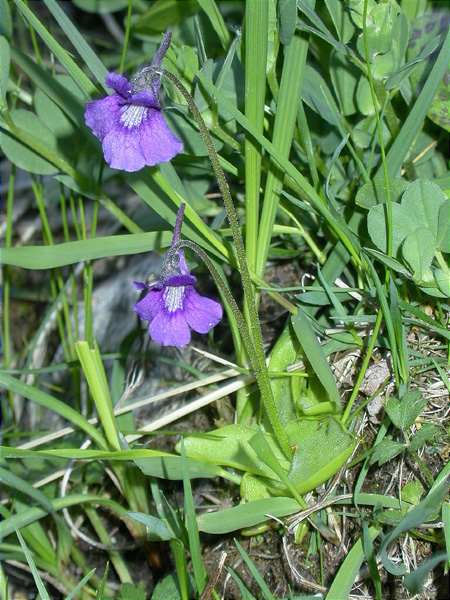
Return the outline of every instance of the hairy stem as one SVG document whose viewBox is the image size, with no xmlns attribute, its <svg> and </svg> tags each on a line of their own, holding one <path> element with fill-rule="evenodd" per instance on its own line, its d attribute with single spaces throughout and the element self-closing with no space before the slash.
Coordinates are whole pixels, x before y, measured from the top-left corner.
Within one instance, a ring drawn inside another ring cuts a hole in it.
<svg viewBox="0 0 450 600">
<path fill-rule="evenodd" d="M 163 69 L 162 74 L 173 83 L 179 92 L 183 95 L 198 126 L 200 135 L 207 149 L 211 164 L 221 192 L 231 230 L 244 293 L 244 300 L 250 323 L 250 335 L 245 344 L 252 342 L 247 352 L 257 381 L 265 411 L 270 422 L 275 436 L 281 448 L 286 455 L 290 456 L 291 452 L 287 436 L 280 419 L 271 386 L 265 359 L 262 334 L 256 304 L 254 290 L 247 263 L 244 244 L 238 215 L 233 202 L 230 190 L 211 137 L 199 110 L 190 94 L 176 76 Z M 249 332 L 247 327 L 244 336 Z M 234 305 L 237 306 L 233 298 Z"/>
</svg>

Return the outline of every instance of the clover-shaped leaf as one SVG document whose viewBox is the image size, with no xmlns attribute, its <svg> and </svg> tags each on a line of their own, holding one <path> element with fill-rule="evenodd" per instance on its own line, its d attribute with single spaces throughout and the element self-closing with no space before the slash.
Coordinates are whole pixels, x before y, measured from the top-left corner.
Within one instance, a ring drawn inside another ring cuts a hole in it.
<svg viewBox="0 0 450 600">
<path fill-rule="evenodd" d="M 436 251 L 436 239 L 428 228 L 418 228 L 413 232 L 408 234 L 403 243 L 402 248 L 402 254 L 405 261 L 409 267 L 415 279 L 419 281 L 423 280 L 430 269 L 431 264 Z"/>
</svg>

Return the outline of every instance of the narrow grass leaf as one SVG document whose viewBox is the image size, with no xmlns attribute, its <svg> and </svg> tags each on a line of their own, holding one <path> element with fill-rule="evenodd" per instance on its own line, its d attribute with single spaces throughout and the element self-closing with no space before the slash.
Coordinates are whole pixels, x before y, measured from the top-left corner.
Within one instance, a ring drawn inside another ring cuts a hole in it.
<svg viewBox="0 0 450 600">
<path fill-rule="evenodd" d="M 78 412 L 63 402 L 31 385 L 26 384 L 11 376 L 0 372 L 0 387 L 6 389 L 22 396 L 58 414 L 68 421 L 77 428 L 82 430 L 98 444 L 100 448 L 106 448 L 106 443 L 100 432 L 92 425 Z"/>
<path fill-rule="evenodd" d="M 184 445 L 184 441 L 182 437 L 181 442 L 181 452 L 183 475 L 184 505 L 185 515 L 185 525 L 187 530 L 189 543 L 189 549 L 191 557 L 197 591 L 199 595 L 202 593 L 207 581 L 207 574 L 202 559 L 202 552 L 193 496 L 187 464 L 187 460 Z"/>
<path fill-rule="evenodd" d="M 40 491 L 36 489 L 29 483 L 16 475 L 11 471 L 0 466 L 0 483 L 35 500 L 39 504 L 49 512 L 52 510 L 52 506 L 47 496 Z"/>
<path fill-rule="evenodd" d="M 249 0 L 245 6 L 245 114 L 255 131 L 262 135 L 263 131 L 265 99 L 266 91 L 266 77 L 269 19 L 269 5 L 268 0 Z M 259 213 L 259 200 L 261 177 L 261 147 L 250 137 L 246 135 L 245 144 L 245 190 L 246 222 L 246 249 L 250 270 L 254 270 L 256 262 Z"/>
<path fill-rule="evenodd" d="M 400 132 L 390 148 L 386 158 L 388 173 L 390 177 L 396 177 L 410 149 L 411 145 L 421 129 L 425 118 L 441 82 L 448 68 L 448 63 L 450 52 L 450 30 L 446 36 L 442 46 L 431 71 L 413 107 L 404 121 Z M 380 166 L 375 176 L 375 181 L 379 181 L 383 179 L 383 165 Z"/>
<path fill-rule="evenodd" d="M 93 569 L 87 573 L 70 593 L 70 594 L 65 597 L 65 600 L 73 600 L 78 597 L 78 595 L 94 574 L 96 569 Z"/>
<path fill-rule="evenodd" d="M 448 556 L 446 551 L 442 551 L 433 554 L 432 556 L 425 560 L 413 571 L 405 575 L 403 582 L 405 586 L 411 595 L 415 595 L 421 592 L 429 572 L 436 568 L 440 563 L 447 560 Z"/>
<path fill-rule="evenodd" d="M 6 91 L 9 78 L 10 62 L 10 48 L 9 43 L 4 36 L 0 35 L 0 101 L 5 103 L 6 95 Z"/>
<path fill-rule="evenodd" d="M 97 80 L 101 87 L 106 90 L 108 89 L 105 83 L 105 79 L 108 72 L 106 68 L 102 62 L 86 41 L 82 34 L 78 30 L 69 18 L 61 6 L 54 0 L 44 0 L 45 4 L 61 28 L 78 52 L 91 72 Z"/>
<path fill-rule="evenodd" d="M 273 144 L 280 156 L 288 160 L 292 142 L 300 98 L 300 93 L 308 47 L 308 42 L 299 36 L 294 36 L 285 51 L 280 87 L 277 99 L 277 106 L 275 117 L 273 135 Z M 258 239 L 257 266 L 257 275 L 262 275 L 268 254 L 280 196 L 284 179 L 284 172 L 273 163 L 267 175 Z"/>
<path fill-rule="evenodd" d="M 197 0 L 201 8 L 206 14 L 221 43 L 223 48 L 226 49 L 230 41 L 230 36 L 229 32 L 218 7 L 215 0 Z"/>
<path fill-rule="evenodd" d="M 356 542 L 348 553 L 335 576 L 326 596 L 325 600 L 347 599 L 349 596 L 364 559 L 364 552 L 361 539 Z M 368 536 L 373 541 L 379 534 L 381 530 L 375 527 L 370 527 L 368 531 Z"/>
<path fill-rule="evenodd" d="M 406 572 L 404 565 L 400 565 L 394 564 L 388 556 L 388 546 L 403 533 L 418 526 L 436 516 L 443 501 L 448 492 L 449 486 L 449 479 L 447 478 L 442 480 L 438 486 L 430 491 L 424 499 L 415 508 L 411 509 L 394 529 L 384 538 L 380 548 L 380 557 L 384 567 L 388 572 L 394 575 L 404 575 Z"/>
<path fill-rule="evenodd" d="M 38 34 L 49 49 L 66 69 L 75 82 L 85 94 L 87 96 L 91 96 L 96 92 L 96 88 L 63 47 L 50 33 L 36 16 L 29 8 L 23 0 L 14 0 L 18 9 L 32 27 Z"/>
<path fill-rule="evenodd" d="M 275 598 L 268 587 L 258 570 L 256 566 L 253 562 L 248 554 L 237 540 L 234 540 L 237 548 L 241 556 L 252 576 L 259 588 L 261 593 L 260 597 L 266 600 L 275 600 Z"/>
<path fill-rule="evenodd" d="M 322 348 L 310 323 L 307 316 L 301 308 L 299 308 L 297 314 L 291 318 L 292 323 L 299 342 L 312 369 L 327 393 L 330 401 L 334 404 L 338 411 L 341 407 L 341 403 L 339 391 L 337 387 L 335 379 Z"/>
<path fill-rule="evenodd" d="M 37 568 L 31 553 L 22 536 L 19 530 L 16 530 L 16 533 L 30 569 L 37 588 L 39 592 L 41 600 L 51 600 L 51 599 L 45 587 Z"/>
<path fill-rule="evenodd" d="M 107 507 L 116 513 L 119 517 L 123 518 L 126 516 L 126 512 L 118 502 L 99 496 L 86 494 L 77 494 L 51 500 L 52 507 L 52 511 L 55 512 L 63 509 L 85 504 L 96 504 Z M 48 512 L 42 508 L 38 507 L 32 507 L 18 513 L 0 521 L 0 538 L 5 537 L 17 530 L 25 527 L 47 516 Z"/>
<path fill-rule="evenodd" d="M 446 548 L 448 557 L 446 562 L 450 565 L 450 502 L 445 502 L 442 507 L 442 519 L 444 528 L 444 532 Z"/>
<path fill-rule="evenodd" d="M 76 352 L 80 362 L 99 416 L 99 418 L 109 444 L 113 449 L 117 450 L 121 449 L 117 424 L 114 413 L 105 371 L 98 347 L 90 348 L 88 342 L 84 341 L 80 341 L 75 344 Z"/>
<path fill-rule="evenodd" d="M 62 243 L 50 246 L 19 246 L 11 248 L 0 248 L 0 263 L 28 269 L 50 269 L 85 261 L 114 256 L 129 255 L 147 252 L 155 248 L 157 242 L 168 246 L 171 235 L 169 232 L 162 234 L 156 231 L 154 232 L 99 237 L 91 239 Z"/>
</svg>

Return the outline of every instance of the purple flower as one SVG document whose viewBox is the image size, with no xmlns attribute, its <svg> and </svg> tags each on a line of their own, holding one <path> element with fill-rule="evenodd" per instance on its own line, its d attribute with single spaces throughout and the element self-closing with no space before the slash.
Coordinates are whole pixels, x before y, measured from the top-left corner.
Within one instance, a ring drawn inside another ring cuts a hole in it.
<svg viewBox="0 0 450 600">
<path fill-rule="evenodd" d="M 170 160 L 183 149 L 182 143 L 170 130 L 162 114 L 159 98 L 160 77 L 156 72 L 170 44 L 170 34 L 166 33 L 162 43 L 151 64 L 138 72 L 130 81 L 122 75 L 112 72 L 107 75 L 106 84 L 114 90 L 113 94 L 99 100 L 95 100 L 88 103 L 85 110 L 85 123 L 101 142 L 105 159 L 111 168 L 132 172 L 140 170 L 146 165 L 150 166 Z"/>
<path fill-rule="evenodd" d="M 141 290 L 146 290 L 144 297 L 134 305 L 134 309 L 140 318 L 149 322 L 149 334 L 152 339 L 164 346 L 184 347 L 191 341 L 191 329 L 198 333 L 206 334 L 221 320 L 223 313 L 221 304 L 214 300 L 199 294 L 195 288 L 196 278 L 190 273 L 182 250 L 178 250 L 176 253 L 169 251 L 160 281 L 150 284 L 135 282 L 136 287 Z M 181 204 L 176 224 L 172 243 L 172 247 L 178 242 L 184 208 Z M 174 260 L 176 256 L 176 265 Z"/>
</svg>

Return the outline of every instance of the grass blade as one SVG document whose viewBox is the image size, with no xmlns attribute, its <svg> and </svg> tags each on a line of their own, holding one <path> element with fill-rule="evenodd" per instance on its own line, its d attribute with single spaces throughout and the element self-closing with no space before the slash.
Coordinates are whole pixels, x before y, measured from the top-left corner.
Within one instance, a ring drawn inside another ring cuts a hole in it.
<svg viewBox="0 0 450 600">
<path fill-rule="evenodd" d="M 269 5 L 267 0 L 247 0 L 245 8 L 245 115 L 255 131 L 262 135 L 263 129 L 266 83 L 267 51 L 268 47 Z M 246 252 L 250 270 L 254 270 L 256 263 L 259 214 L 259 199 L 261 179 L 261 149 L 258 143 L 250 137 L 246 135 L 245 144 L 245 201 L 246 223 Z"/>
<path fill-rule="evenodd" d="M 61 7 L 55 0 L 44 0 L 45 4 L 59 25 L 78 52 L 102 88 L 108 90 L 105 84 L 105 79 L 108 72 L 106 68 L 97 55 L 92 49 Z"/>
<path fill-rule="evenodd" d="M 93 426 L 78 412 L 63 402 L 48 394 L 30 385 L 26 384 L 11 376 L 0 372 L 0 386 L 24 397 L 58 414 L 67 420 L 76 427 L 82 430 L 98 444 L 100 448 L 106 448 L 106 443 L 103 437 L 97 429 Z"/>
<path fill-rule="evenodd" d="M 339 391 L 337 387 L 336 382 L 323 350 L 309 321 L 305 313 L 299 307 L 297 315 L 292 317 L 292 323 L 299 342 L 311 367 L 326 391 L 330 400 L 335 406 L 337 411 L 341 409 L 341 401 Z"/>
<path fill-rule="evenodd" d="M 287 159 L 291 147 L 300 99 L 300 90 L 308 48 L 308 42 L 295 34 L 285 52 L 285 56 L 274 124 L 273 144 L 281 156 Z M 257 263 L 256 272 L 258 276 L 262 276 L 269 250 L 271 238 L 284 178 L 284 173 L 273 164 L 268 173 L 266 181 L 258 242 Z"/>
<path fill-rule="evenodd" d="M 32 555 L 21 534 L 20 531 L 16 530 L 16 533 L 30 569 L 37 588 L 39 592 L 41 600 L 51 600 L 51 599 L 45 587 L 32 556 Z"/>
<path fill-rule="evenodd" d="M 23 0 L 14 0 L 19 12 L 23 15 L 30 25 L 38 34 L 49 49 L 66 69 L 70 75 L 80 88 L 84 92 L 86 96 L 91 96 L 96 92 L 96 88 L 89 79 L 78 66 L 68 53 L 41 23 L 34 13 L 29 8 Z"/>
<path fill-rule="evenodd" d="M 188 535 L 189 543 L 189 547 L 197 590 L 198 595 L 202 593 L 207 581 L 207 574 L 202 560 L 201 547 L 199 532 L 196 516 L 193 496 L 187 465 L 183 437 L 181 440 L 181 451 L 183 474 L 184 505 L 185 515 L 185 523 Z"/>
<path fill-rule="evenodd" d="M 364 559 L 364 553 L 362 541 L 358 540 L 347 555 L 340 567 L 326 595 L 325 600 L 347 599 L 349 595 L 357 575 Z M 368 536 L 372 542 L 379 534 L 381 530 L 375 527 L 368 528 Z"/>
</svg>

